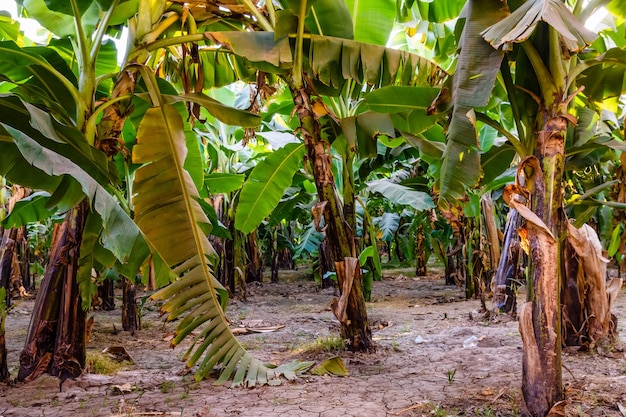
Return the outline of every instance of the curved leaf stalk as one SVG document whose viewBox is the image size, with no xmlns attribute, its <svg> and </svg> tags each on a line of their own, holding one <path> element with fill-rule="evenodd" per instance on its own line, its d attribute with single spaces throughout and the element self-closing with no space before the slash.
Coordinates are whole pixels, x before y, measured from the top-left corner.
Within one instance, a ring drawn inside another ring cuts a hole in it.
<svg viewBox="0 0 626 417">
<path fill-rule="evenodd" d="M 269 32 L 273 32 L 274 28 L 273 24 L 268 21 L 265 17 L 250 0 L 237 0 L 244 4 L 256 19 L 260 27 L 264 30 Z M 270 14 L 270 19 L 272 19 L 274 15 L 273 5 L 271 0 L 270 0 L 268 5 L 266 5 L 267 9 Z M 307 0 L 301 2 L 306 5 Z M 270 8 L 273 11 L 269 12 Z"/>
<path fill-rule="evenodd" d="M 305 17 L 307 4 L 307 0 L 301 1 L 301 5 L 298 16 L 298 21 L 296 37 L 296 43 L 294 55 L 295 55 L 295 62 L 291 74 L 291 83 L 295 89 L 299 89 L 303 87 L 303 76 L 302 72 L 303 68 L 303 58 L 304 54 L 303 50 L 304 40 Z"/>
<path fill-rule="evenodd" d="M 551 101 L 556 99 L 558 91 L 551 73 L 550 71 L 543 61 L 539 53 L 532 43 L 528 41 L 526 42 L 522 42 L 521 44 L 535 72 L 541 90 L 542 98 Z"/>
<path fill-rule="evenodd" d="M 78 129 L 83 130 L 85 121 L 90 115 L 92 110 L 95 87 L 95 60 L 92 60 L 89 53 L 89 40 L 84 31 L 81 16 L 76 0 L 70 0 L 73 13 L 76 35 L 76 39 L 71 39 L 77 59 L 78 72 L 79 76 L 79 92 L 82 99 L 76 103 L 77 109 L 76 122 Z"/>
<path fill-rule="evenodd" d="M 514 135 L 507 130 L 499 123 L 483 113 L 476 112 L 476 120 L 480 121 L 492 127 L 501 134 L 508 139 L 513 146 L 520 157 L 528 156 L 528 152 L 526 148 L 522 142 Z"/>
</svg>

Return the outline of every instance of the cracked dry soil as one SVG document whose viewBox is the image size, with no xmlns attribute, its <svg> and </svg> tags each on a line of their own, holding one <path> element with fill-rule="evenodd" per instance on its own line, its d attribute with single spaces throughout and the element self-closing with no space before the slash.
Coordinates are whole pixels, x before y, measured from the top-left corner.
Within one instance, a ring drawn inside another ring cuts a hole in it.
<svg viewBox="0 0 626 417">
<path fill-rule="evenodd" d="M 405 416 L 523 416 L 524 410 L 521 394 L 521 340 L 516 321 L 504 316 L 489 320 L 477 313 L 480 307 L 479 300 L 465 300 L 462 289 L 443 285 L 442 276 L 413 277 L 408 270 L 385 271 L 385 279 L 374 284 L 368 311 L 378 352 L 372 354 L 357 354 L 341 351 L 315 353 L 302 350 L 318 339 L 338 334 L 338 325 L 329 308 L 334 289 L 317 291 L 314 283 L 300 279 L 292 273 L 279 284 L 248 285 L 248 301 L 231 300 L 227 313 L 233 327 L 286 326 L 272 333 L 252 333 L 239 336 L 243 344 L 258 358 L 269 362 L 280 363 L 296 359 L 321 361 L 336 354 L 342 358 L 349 372 L 348 377 L 325 377 L 305 375 L 294 382 L 283 381 L 281 386 L 231 389 L 213 384 L 215 378 L 196 383 L 191 375 L 182 375 L 184 346 L 171 350 L 168 345 L 176 323 L 164 324 L 158 316 L 158 307 L 151 302 L 142 305 L 143 329 L 133 336 L 126 332 L 113 332 L 121 327 L 120 311 L 94 311 L 96 322 L 88 350 L 99 351 L 108 346 L 124 346 L 136 363 L 113 375 L 85 374 L 74 381 L 66 381 L 61 388 L 57 379 L 46 375 L 28 384 L 17 386 L 0 385 L 0 417 L 35 416 L 53 417 L 58 416 L 194 416 L 211 417 L 234 416 L 360 417 Z M 554 408 L 553 416 L 625 416 L 626 404 L 626 370 L 620 344 L 608 355 L 564 351 L 563 370 L 566 400 Z M 20 351 L 24 343 L 33 301 L 25 300 L 10 312 L 6 325 L 10 370 L 15 376 Z M 613 312 L 617 316 L 621 340 L 626 337 L 626 297 L 619 295 Z M 477 338 L 477 346 L 464 346 L 464 342 L 473 335 Z"/>
</svg>

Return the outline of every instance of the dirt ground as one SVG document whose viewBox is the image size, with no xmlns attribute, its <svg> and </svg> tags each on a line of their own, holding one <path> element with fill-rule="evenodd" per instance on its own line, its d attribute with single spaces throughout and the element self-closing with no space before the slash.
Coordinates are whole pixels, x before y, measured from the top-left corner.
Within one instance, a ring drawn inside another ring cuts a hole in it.
<svg viewBox="0 0 626 417">
<path fill-rule="evenodd" d="M 337 354 L 342 358 L 349 372 L 348 377 L 327 377 L 304 375 L 295 382 L 284 381 L 281 386 L 267 386 L 251 389 L 214 386 L 214 379 L 196 383 L 191 375 L 181 375 L 184 346 L 171 350 L 168 345 L 175 324 L 162 324 L 152 301 L 142 305 L 143 329 L 133 336 L 121 330 L 120 310 L 95 312 L 96 322 L 89 348 L 94 353 L 108 346 L 125 346 L 136 363 L 113 375 L 85 374 L 74 381 L 66 381 L 61 388 L 58 379 L 46 375 L 28 384 L 15 387 L 0 385 L 0 417 L 29 416 L 203 416 L 300 416 L 305 417 L 360 416 L 524 416 L 521 394 L 521 340 L 516 322 L 503 315 L 487 321 L 479 313 L 480 301 L 465 299 L 461 289 L 444 285 L 441 276 L 413 277 L 408 270 L 386 271 L 384 280 L 374 283 L 372 298 L 368 310 L 377 347 L 376 354 L 355 354 L 339 350 L 324 352 L 314 351 L 328 345 L 317 341 L 338 335 L 338 324 L 329 308 L 334 289 L 317 291 L 314 283 L 288 276 L 279 284 L 248 285 L 248 301 L 231 300 L 227 314 L 235 327 L 286 326 L 275 332 L 240 335 L 242 342 L 256 357 L 268 362 L 281 363 L 295 359 L 320 361 Z M 626 416 L 626 369 L 619 346 L 608 355 L 565 351 L 563 358 L 566 400 L 554 409 L 553 416 Z M 23 346 L 33 302 L 27 299 L 11 311 L 6 324 L 10 371 L 16 375 L 19 353 Z M 626 340 L 626 296 L 621 294 L 613 311 L 618 316 L 621 339 Z M 468 341 L 473 335 L 477 340 L 474 347 Z"/>
</svg>

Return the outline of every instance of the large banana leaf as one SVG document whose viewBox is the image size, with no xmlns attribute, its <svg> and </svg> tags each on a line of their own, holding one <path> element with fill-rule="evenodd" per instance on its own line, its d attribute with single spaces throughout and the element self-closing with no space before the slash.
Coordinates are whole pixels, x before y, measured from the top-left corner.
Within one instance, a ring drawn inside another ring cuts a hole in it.
<svg viewBox="0 0 626 417">
<path fill-rule="evenodd" d="M 478 139 L 473 108 L 487 105 L 503 57 L 503 53 L 494 49 L 479 36 L 482 31 L 507 16 L 508 12 L 500 0 L 469 0 L 466 6 L 466 17 L 460 44 L 461 51 L 458 58 L 457 69 L 453 77 L 452 98 L 454 107 L 448 129 L 447 144 L 441 169 L 439 206 L 445 206 L 447 202 L 453 204 L 464 196 L 466 187 L 474 187 L 480 176 L 480 159 Z"/>
<path fill-rule="evenodd" d="M 21 200 L 17 201 L 11 211 L 0 223 L 1 226 L 7 229 L 21 227 L 29 223 L 37 222 L 51 217 L 54 211 L 47 208 L 47 204 L 50 193 L 43 191 L 38 191 Z"/>
<path fill-rule="evenodd" d="M 166 104 L 148 110 L 139 126 L 137 134 L 137 143 L 133 149 L 133 162 L 143 164 L 136 172 L 133 199 L 137 223 L 152 243 L 164 256 L 166 262 L 181 279 L 154 294 L 153 298 L 165 300 L 162 311 L 168 314 L 168 321 L 182 317 L 171 345 L 175 346 L 197 329 L 199 333 L 184 357 L 189 368 L 199 364 L 194 378 L 201 380 L 218 364 L 222 364 L 222 371 L 217 383 L 223 383 L 233 376 L 234 369 L 238 367 L 232 385 L 244 385 L 251 386 L 279 381 L 279 376 L 293 377 L 304 365 L 296 362 L 275 368 L 270 368 L 251 356 L 241 345 L 230 330 L 224 311 L 228 294 L 214 276 L 211 263 L 216 260 L 216 254 L 206 236 L 211 226 L 199 203 L 199 194 L 190 177 L 183 167 L 186 153 L 183 121 L 178 112 L 171 106 Z"/>
<path fill-rule="evenodd" d="M 37 47 L 21 48 L 13 42 L 0 42 L 0 81 L 7 81 L 18 85 L 11 91 L 33 104 L 41 104 L 51 109 L 63 118 L 71 119 L 76 116 L 76 103 L 79 99 L 76 78 L 65 60 L 53 48 Z M 62 107 L 59 103 L 63 103 Z"/>
<path fill-rule="evenodd" d="M 445 22 L 458 17 L 464 4 L 464 1 L 444 1 L 422 0 L 396 0 L 397 8 L 397 17 L 400 22 L 406 22 L 413 23 L 420 20 L 437 23 Z"/>
<path fill-rule="evenodd" d="M 626 81 L 626 51 L 622 48 L 611 48 L 602 55 L 584 61 L 575 69 L 583 75 L 576 78 L 576 84 L 585 86 L 584 94 L 596 101 L 603 102 L 603 107 L 608 108 L 615 112 L 618 112 L 618 106 Z"/>
<path fill-rule="evenodd" d="M 294 258 L 302 258 L 303 254 L 307 254 L 312 257 L 317 257 L 319 250 L 321 244 L 324 239 L 324 235 L 316 229 L 313 220 L 306 228 L 306 229 L 299 234 L 299 240 L 297 243 L 296 248 L 294 254 Z"/>
<path fill-rule="evenodd" d="M 408 205 L 419 211 L 429 209 L 434 207 L 434 204 L 430 196 L 426 193 L 414 190 L 408 187 L 395 183 L 388 179 L 379 179 L 367 183 L 367 189 L 368 191 L 381 194 L 395 204 Z"/>
<path fill-rule="evenodd" d="M 107 159 L 106 155 L 97 149 L 87 144 L 82 133 L 73 127 L 64 125 L 55 120 L 50 114 L 14 96 L 0 96 L 0 122 L 24 133 L 36 141 L 42 146 L 73 161 L 83 169 L 93 178 L 101 184 L 117 183 L 117 172 L 115 166 Z"/>
<path fill-rule="evenodd" d="M 372 218 L 373 223 L 378 227 L 382 234 L 381 240 L 385 241 L 390 242 L 392 241 L 398 229 L 400 222 L 400 216 L 398 213 L 386 212 L 381 216 Z"/>
<path fill-rule="evenodd" d="M 293 176 L 300 167 L 305 151 L 304 143 L 291 143 L 273 152 L 255 166 L 243 187 L 240 195 L 235 218 L 235 227 L 243 233 L 249 233 L 258 227 L 261 222 L 267 217 L 278 204 L 286 189 L 291 185 Z"/>
<path fill-rule="evenodd" d="M 311 35 L 307 42 L 310 70 L 314 77 L 325 85 L 340 90 L 346 80 L 351 79 L 361 84 L 367 84 L 378 87 L 398 83 L 404 85 L 424 85 L 437 82 L 443 73 L 436 64 L 420 56 L 407 52 L 330 36 Z M 235 55 L 245 58 L 254 66 L 261 70 L 267 71 L 270 64 L 276 71 L 289 69 L 293 66 L 294 60 L 288 36 L 275 40 L 272 32 L 211 32 L 204 34 L 208 40 L 232 51 Z"/>
<path fill-rule="evenodd" d="M 529 38 L 534 31 L 538 22 L 544 21 L 554 28 L 560 35 L 563 45 L 571 52 L 577 52 L 593 42 L 597 35 L 588 29 L 578 20 L 561 0 L 528 0 L 506 18 L 494 24 L 482 33 L 483 37 L 497 49 L 506 44 L 521 42 Z"/>
<path fill-rule="evenodd" d="M 20 2 L 27 11 L 29 16 L 37 20 L 40 24 L 51 32 L 60 37 L 69 36 L 76 36 L 76 28 L 72 14 L 70 1 L 64 0 L 24 0 Z M 94 29 L 98 21 L 98 7 L 96 3 L 91 1 L 76 1 L 81 12 L 81 20 L 84 26 L 83 28 L 87 33 L 91 33 Z"/>
<path fill-rule="evenodd" d="M 101 254 L 108 253 L 118 261 L 118 269 L 127 275 L 135 275 L 151 252 L 143 235 L 134 222 L 104 187 L 92 178 L 89 174 L 73 161 L 46 148 L 27 134 L 0 122 L 0 175 L 6 176 L 11 182 L 36 189 L 46 190 L 52 194 L 45 202 L 46 209 L 56 207 L 61 212 L 69 210 L 85 198 L 89 199 L 93 212 L 89 215 L 99 218 L 101 230 L 97 237 L 99 243 L 94 250 Z M 161 267 L 162 263 L 158 254 L 154 254 L 155 273 L 160 286 L 170 282 L 171 270 Z M 36 131 L 30 133 L 37 135 Z"/>
<path fill-rule="evenodd" d="M 352 16 L 354 35 L 354 40 L 361 42 L 384 46 L 387 44 L 393 26 L 396 9 L 394 0 L 345 0 Z M 332 18 L 330 20 L 338 20 Z"/>
</svg>

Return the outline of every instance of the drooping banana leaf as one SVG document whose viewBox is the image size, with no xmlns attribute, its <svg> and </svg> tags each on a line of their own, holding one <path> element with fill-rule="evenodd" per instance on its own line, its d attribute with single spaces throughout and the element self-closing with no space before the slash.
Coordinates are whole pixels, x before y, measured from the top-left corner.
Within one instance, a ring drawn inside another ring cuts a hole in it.
<svg viewBox="0 0 626 417">
<path fill-rule="evenodd" d="M 400 222 L 400 216 L 398 213 L 386 212 L 380 216 L 372 218 L 373 222 L 378 228 L 382 233 L 381 240 L 385 241 L 390 242 L 392 241 L 398 229 Z"/>
<path fill-rule="evenodd" d="M 397 83 L 403 85 L 425 85 L 437 82 L 444 73 L 435 63 L 420 56 L 407 52 L 330 36 L 310 35 L 307 44 L 310 70 L 314 78 L 334 89 L 341 90 L 345 81 L 351 79 L 361 84 L 368 84 L 377 87 Z M 264 71 L 268 71 L 268 65 L 274 68 L 274 72 L 289 70 L 295 64 L 288 36 L 275 40 L 272 32 L 211 32 L 205 34 L 206 39 L 231 51 L 237 56 L 247 59 L 252 66 Z"/>
<path fill-rule="evenodd" d="M 54 210 L 49 210 L 47 207 L 48 198 L 51 197 L 49 193 L 44 191 L 40 191 L 34 193 L 23 199 L 16 202 L 12 210 L 0 223 L 1 226 L 5 228 L 19 228 L 29 223 L 41 221 L 50 217 L 54 214 Z"/>
<path fill-rule="evenodd" d="M 578 20 L 561 0 L 528 0 L 506 18 L 494 24 L 482 33 L 483 37 L 497 49 L 506 44 L 521 42 L 529 38 L 534 31 L 538 22 L 543 21 L 556 29 L 560 35 L 563 45 L 571 52 L 578 52 L 596 39 L 597 35 L 585 27 L 582 22 Z"/>
<path fill-rule="evenodd" d="M 200 105 L 204 107 L 214 116 L 219 120 L 224 123 L 231 125 L 243 127 L 257 127 L 261 122 L 261 117 L 252 113 L 228 106 L 202 93 L 196 92 L 194 93 L 188 93 L 163 96 L 165 103 L 170 104 L 177 102 L 182 102 L 189 101 Z"/>
<path fill-rule="evenodd" d="M 315 228 L 314 222 L 311 222 L 304 231 L 299 234 L 299 240 L 297 243 L 296 248 L 294 254 L 294 258 L 301 258 L 305 253 L 312 257 L 316 257 L 319 251 L 320 244 L 321 244 L 325 236 Z"/>
<path fill-rule="evenodd" d="M 31 103 L 43 105 L 51 109 L 62 118 L 71 119 L 76 116 L 76 104 L 79 99 L 76 78 L 66 61 L 53 48 L 37 47 L 20 48 L 15 42 L 0 42 L 0 67 L 1 81 L 7 81 L 17 85 L 13 92 Z M 64 107 L 58 104 L 64 102 Z"/>
<path fill-rule="evenodd" d="M 429 209 L 434 207 L 434 204 L 430 196 L 426 193 L 414 190 L 410 188 L 393 182 L 388 179 L 379 179 L 367 183 L 367 190 L 371 192 L 376 192 L 381 194 L 395 204 L 408 205 L 419 211 Z"/>
<path fill-rule="evenodd" d="M 456 71 L 454 75 L 451 94 L 454 107 L 448 129 L 447 142 L 440 174 L 440 206 L 445 206 L 461 199 L 465 193 L 465 188 L 475 186 L 480 176 L 480 156 L 473 108 L 487 105 L 504 52 L 495 50 L 480 35 L 482 31 L 506 17 L 509 13 L 500 0 L 469 0 L 466 4 L 466 17 L 460 44 L 461 51 L 459 55 Z"/>
<path fill-rule="evenodd" d="M 176 282 L 154 294 L 153 298 L 165 300 L 162 311 L 167 314 L 168 321 L 182 317 L 171 345 L 177 345 L 195 330 L 200 331 L 184 357 L 187 367 L 199 366 L 194 376 L 198 380 L 204 379 L 217 364 L 223 365 L 217 384 L 230 380 L 235 370 L 232 386 L 243 385 L 249 386 L 280 381 L 278 376 L 295 377 L 295 372 L 311 365 L 297 362 L 271 368 L 251 356 L 242 346 L 230 330 L 224 311 L 228 293 L 214 276 L 212 264 L 217 256 L 206 235 L 211 226 L 199 203 L 199 194 L 190 177 L 183 167 L 186 152 L 182 118 L 174 108 L 166 104 L 148 110 L 138 128 L 137 143 L 133 149 L 133 162 L 143 164 L 136 172 L 133 199 L 137 223 L 155 247 L 163 254 L 166 262 L 180 278 Z"/>
<path fill-rule="evenodd" d="M 55 120 L 50 114 L 12 95 L 0 96 L 0 122 L 22 132 L 37 142 L 43 147 L 52 151 L 73 161 L 78 165 L 100 184 L 117 183 L 117 172 L 115 166 L 107 159 L 106 155 L 97 149 L 87 144 L 82 133 L 76 128 L 64 125 Z"/>
<path fill-rule="evenodd" d="M 0 122 L 0 174 L 14 183 L 33 188 L 47 191 L 52 194 L 47 200 L 46 207 L 56 207 L 61 212 L 69 210 L 85 198 L 89 199 L 92 209 L 100 218 L 102 228 L 98 238 L 97 253 L 110 252 L 118 261 L 118 268 L 128 275 L 134 275 L 150 254 L 150 249 L 142 233 L 122 207 L 108 191 L 75 162 L 44 147 L 36 140 L 25 133 Z M 155 253 L 155 271 L 158 283 L 167 283 L 171 274 L 170 268 L 163 268 L 159 255 Z M 32 130 L 30 133 L 35 136 L 42 134 Z"/>
<path fill-rule="evenodd" d="M 243 233 L 249 233 L 256 228 L 271 212 L 277 205 L 286 189 L 291 185 L 293 176 L 300 166 L 305 153 L 304 143 L 291 143 L 267 155 L 265 159 L 259 162 L 252 171 L 241 192 L 235 216 L 235 227 Z"/>
</svg>

